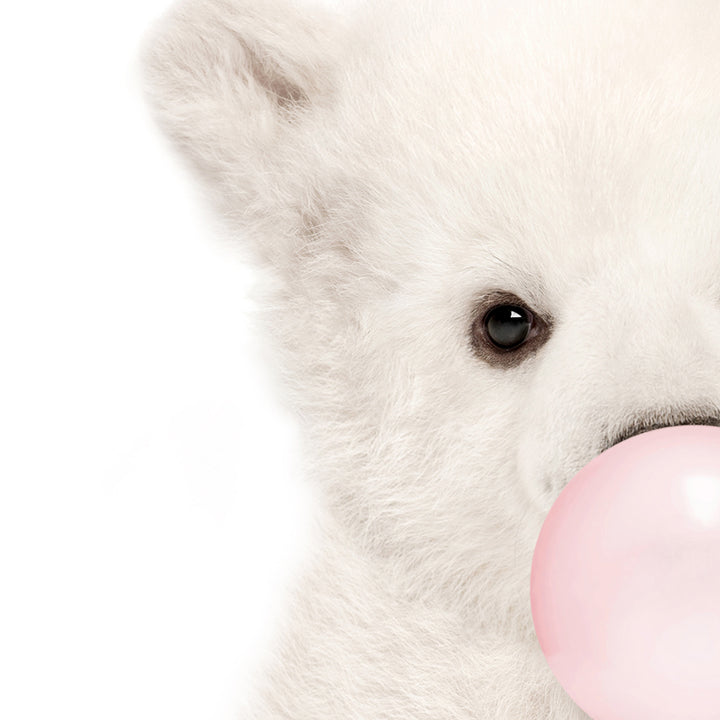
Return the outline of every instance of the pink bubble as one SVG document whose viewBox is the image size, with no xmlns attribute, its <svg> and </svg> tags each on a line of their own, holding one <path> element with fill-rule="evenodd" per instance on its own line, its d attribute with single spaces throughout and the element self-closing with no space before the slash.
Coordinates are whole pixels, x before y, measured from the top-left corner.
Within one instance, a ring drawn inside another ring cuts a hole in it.
<svg viewBox="0 0 720 720">
<path fill-rule="evenodd" d="M 550 668 L 573 700 L 595 720 L 720 720 L 720 428 L 701 426 L 677 426 L 640 434 L 608 449 L 585 466 L 563 490 L 545 520 L 535 549 L 531 577 L 531 604 L 536 633 Z"/>
</svg>

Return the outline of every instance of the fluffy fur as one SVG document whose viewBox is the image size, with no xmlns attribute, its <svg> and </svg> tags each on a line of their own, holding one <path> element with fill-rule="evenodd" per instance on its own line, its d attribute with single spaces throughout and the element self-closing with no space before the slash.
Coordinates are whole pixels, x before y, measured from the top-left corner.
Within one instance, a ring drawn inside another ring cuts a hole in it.
<svg viewBox="0 0 720 720">
<path fill-rule="evenodd" d="M 562 719 L 585 718 L 550 675 L 532 630 L 528 588 L 532 551 L 543 517 L 570 476 L 617 438 L 659 424 L 717 421 L 720 398 L 720 132 L 720 3 L 715 1 L 579 0 L 404 0 L 362 3 L 350 16 L 294 5 L 288 0 L 188 0 L 177 5 L 151 36 L 146 59 L 150 91 L 159 121 L 204 176 L 223 213 L 271 275 L 265 319 L 282 362 L 286 392 L 304 427 L 308 474 L 324 499 L 322 543 L 297 592 L 275 660 L 263 671 L 251 717 L 258 719 Z M 550 324 L 545 344 L 520 362 L 490 361 L 470 341 L 470 327 L 487 292 L 512 291 Z"/>
</svg>

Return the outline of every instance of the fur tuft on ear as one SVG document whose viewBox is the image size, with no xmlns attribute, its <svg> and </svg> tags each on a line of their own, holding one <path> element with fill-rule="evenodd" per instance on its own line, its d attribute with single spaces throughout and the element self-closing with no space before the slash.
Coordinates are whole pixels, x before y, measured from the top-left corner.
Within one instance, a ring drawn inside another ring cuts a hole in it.
<svg viewBox="0 0 720 720">
<path fill-rule="evenodd" d="M 320 9 L 301 8 L 290 0 L 181 0 L 159 23 L 146 42 L 144 61 L 147 89 L 160 125 L 209 181 L 225 205 L 247 217 L 263 207 L 265 197 L 279 190 L 267 186 L 278 154 L 290 131 L 307 115 L 332 100 L 342 36 L 340 18 Z"/>
</svg>

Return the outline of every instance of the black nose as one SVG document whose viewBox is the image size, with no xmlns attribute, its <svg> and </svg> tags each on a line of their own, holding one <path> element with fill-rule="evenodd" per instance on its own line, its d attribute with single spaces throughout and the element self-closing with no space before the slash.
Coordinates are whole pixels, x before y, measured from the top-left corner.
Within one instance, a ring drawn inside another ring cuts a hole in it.
<svg viewBox="0 0 720 720">
<path fill-rule="evenodd" d="M 720 427 L 720 413 L 713 414 L 700 414 L 688 416 L 680 416 L 671 421 L 662 421 L 658 420 L 659 414 L 652 416 L 644 416 L 637 419 L 629 424 L 619 432 L 608 437 L 602 449 L 604 451 L 616 444 L 636 435 L 658 429 L 683 425 L 695 425 L 716 426 Z M 672 413 L 666 413 L 664 416 L 672 418 Z"/>
</svg>

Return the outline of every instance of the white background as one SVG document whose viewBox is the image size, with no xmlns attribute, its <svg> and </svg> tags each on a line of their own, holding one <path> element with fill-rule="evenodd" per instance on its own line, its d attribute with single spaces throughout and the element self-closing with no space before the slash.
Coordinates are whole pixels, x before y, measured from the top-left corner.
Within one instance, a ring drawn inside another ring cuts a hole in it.
<svg viewBox="0 0 720 720">
<path fill-rule="evenodd" d="M 299 475 L 296 428 L 271 380 L 251 320 L 253 273 L 221 236 L 192 177 L 155 128 L 141 94 L 137 54 L 143 34 L 169 0 L 42 0 L 4 4 L 0 21 L 0 177 L 3 185 L 0 203 L 0 717 L 12 720 L 29 718 L 210 720 L 237 717 L 245 694 L 245 677 L 269 638 L 289 580 L 306 545 L 313 503 Z"/>
</svg>

